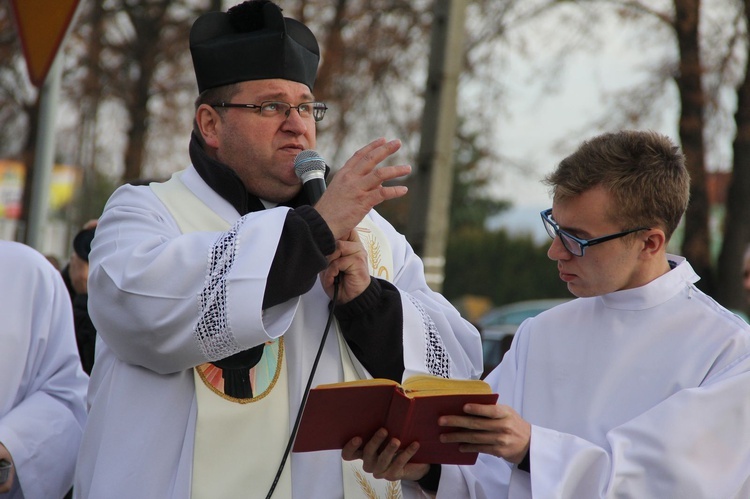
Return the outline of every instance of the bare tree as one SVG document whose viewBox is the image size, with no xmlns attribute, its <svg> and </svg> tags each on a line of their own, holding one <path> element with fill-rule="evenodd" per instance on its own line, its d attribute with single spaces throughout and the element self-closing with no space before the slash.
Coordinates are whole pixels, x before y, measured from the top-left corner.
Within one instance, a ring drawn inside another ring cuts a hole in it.
<svg viewBox="0 0 750 499">
<path fill-rule="evenodd" d="M 124 159 L 123 181 L 141 178 L 147 146 L 147 141 L 155 116 L 174 114 L 168 109 L 154 109 L 152 99 L 157 95 L 163 97 L 168 93 L 179 91 L 183 80 L 174 77 L 184 72 L 176 70 L 176 63 L 185 61 L 184 55 L 187 51 L 187 38 L 190 16 L 184 12 L 178 16 L 173 15 L 176 11 L 186 9 L 188 14 L 193 12 L 181 2 L 170 0 L 149 0 L 138 2 L 125 2 L 110 11 L 114 20 L 122 26 L 124 37 L 112 48 L 119 53 L 122 63 L 117 69 L 122 82 L 121 93 L 122 102 L 129 114 L 129 122 Z"/>
<path fill-rule="evenodd" d="M 676 84 L 680 107 L 678 130 L 680 142 L 685 153 L 691 177 L 691 199 L 684 221 L 684 233 L 681 249 L 682 254 L 688 258 L 700 276 L 699 286 L 710 294 L 720 296 L 725 289 L 727 277 L 740 263 L 720 262 L 725 258 L 736 260 L 737 248 L 721 255 L 718 267 L 731 264 L 733 270 L 720 271 L 718 279 L 714 272 L 714 259 L 711 251 L 710 210 L 706 172 L 726 168 L 723 157 L 718 152 L 732 127 L 728 124 L 725 97 L 728 90 L 734 89 L 740 79 L 733 76 L 737 69 L 738 46 L 746 47 L 747 37 L 743 22 L 733 22 L 738 2 L 712 2 L 708 0 L 671 0 L 671 10 L 662 5 L 661 10 L 653 5 L 657 3 L 634 0 L 592 0 L 577 2 L 581 4 L 608 4 L 616 7 L 625 22 L 640 22 L 647 34 L 644 50 L 659 43 L 654 38 L 659 32 L 670 35 L 672 41 L 661 39 L 661 43 L 672 43 L 677 48 L 673 59 L 656 59 L 651 62 L 651 77 L 641 85 L 617 96 L 615 109 L 610 109 L 608 117 L 600 121 L 600 126 L 637 126 L 650 116 L 663 108 L 670 79 Z M 744 205 L 750 192 L 738 190 L 734 195 L 736 203 Z M 706 4 L 711 4 L 713 19 L 701 15 L 708 13 Z M 654 28 L 649 30 L 643 22 L 650 20 Z M 717 11 L 721 11 L 720 21 L 715 20 Z M 739 109 L 736 119 L 744 112 Z M 727 211 L 738 211 L 739 206 Z"/>
<path fill-rule="evenodd" d="M 687 158 L 691 177 L 691 200 L 684 222 L 683 254 L 689 259 L 701 277 L 700 286 L 727 306 L 739 309 L 746 307 L 740 277 L 744 247 L 750 240 L 750 229 L 745 222 L 750 214 L 750 175 L 748 171 L 750 147 L 750 112 L 747 108 L 750 101 L 750 84 L 747 73 L 748 56 L 747 7 L 742 1 L 712 3 L 713 21 L 701 20 L 700 16 L 708 7 L 698 0 L 674 0 L 674 17 L 647 11 L 642 3 L 639 10 L 666 21 L 673 29 L 678 48 L 678 65 L 663 64 L 664 68 L 676 67 L 672 75 L 678 86 L 681 106 L 679 127 L 680 139 Z M 737 95 L 733 124 L 736 131 L 732 153 L 732 182 L 728 193 L 722 247 L 716 266 L 711 252 L 710 209 L 707 185 L 707 170 L 715 171 L 729 166 L 718 152 L 720 140 L 726 141 L 733 128 L 729 122 L 725 95 L 731 91 Z M 639 95 L 646 98 L 635 109 L 649 109 L 648 99 L 659 93 L 652 91 L 664 83 L 664 73 L 656 72 L 652 90 L 635 89 L 628 97 Z M 637 2 L 624 2 L 629 8 Z M 722 11 L 720 17 L 715 15 L 718 9 Z"/>
<path fill-rule="evenodd" d="M 101 103 L 105 96 L 105 87 L 108 87 L 108 76 L 101 66 L 104 49 L 104 39 L 106 27 L 106 15 L 103 2 L 91 2 L 84 4 L 84 11 L 79 16 L 78 27 L 71 34 L 71 46 L 86 48 L 77 61 L 75 74 L 68 74 L 66 79 L 67 95 L 70 100 L 78 103 L 79 118 L 77 122 L 77 142 L 70 152 L 73 162 L 81 167 L 83 171 L 81 192 L 78 198 L 78 209 L 72 221 L 75 227 L 81 227 L 86 220 L 98 217 L 97 209 L 93 204 L 95 179 L 97 175 L 96 166 L 96 154 L 99 138 L 97 133 L 98 119 Z"/>
<path fill-rule="evenodd" d="M 732 177 L 727 196 L 723 243 L 718 264 L 718 278 L 717 299 L 724 305 L 740 310 L 747 310 L 747 302 L 742 284 L 743 254 L 750 241 L 750 204 L 748 200 L 750 196 L 750 72 L 748 66 L 750 59 L 750 43 L 747 39 L 747 32 L 750 26 L 750 0 L 742 0 L 740 11 L 744 20 L 744 59 L 745 67 L 744 76 L 737 88 L 737 106 L 734 114 L 736 129 L 733 145 L 733 160 Z"/>
<path fill-rule="evenodd" d="M 189 27 L 200 12 L 227 7 L 214 0 L 106 0 L 87 7 L 73 33 L 63 84 L 65 98 L 78 118 L 71 127 L 76 141 L 66 141 L 66 153 L 90 172 L 99 171 L 122 178 L 168 174 L 187 164 L 187 139 L 192 119 L 192 99 L 197 95 L 187 44 Z M 328 102 L 331 109 L 319 128 L 319 147 L 334 169 L 359 146 L 379 135 L 401 138 L 404 144 L 399 161 L 413 162 L 418 148 L 432 17 L 433 0 L 279 0 L 286 14 L 306 21 L 317 35 L 322 48 L 322 61 L 315 90 L 317 97 Z M 474 136 L 476 150 L 485 157 L 476 163 L 496 177 L 519 164 L 509 160 L 494 146 L 503 112 L 504 87 L 497 77 L 511 53 L 526 51 L 524 36 L 507 37 L 520 27 L 528 25 L 559 3 L 555 0 L 473 0 L 469 6 L 464 71 L 459 86 L 460 136 Z M 578 34 L 553 46 L 560 54 L 554 66 L 539 69 L 551 74 L 561 68 L 569 46 L 583 43 L 586 26 L 595 22 L 568 14 L 564 26 L 578 28 Z M 536 32 L 527 36 L 531 41 L 538 36 Z"/>
<path fill-rule="evenodd" d="M 710 251 L 710 237 L 708 221 L 709 204 L 706 178 L 704 136 L 705 121 L 704 117 L 705 95 L 703 88 L 703 71 L 699 38 L 700 0 L 674 0 L 675 18 L 673 24 L 679 50 L 679 62 L 678 71 L 675 77 L 680 96 L 681 110 L 679 124 L 680 141 L 685 155 L 691 178 L 690 193 L 690 202 L 684 219 L 685 229 L 682 247 L 683 254 L 701 277 L 699 284 L 704 291 L 711 295 L 715 291 Z"/>
</svg>

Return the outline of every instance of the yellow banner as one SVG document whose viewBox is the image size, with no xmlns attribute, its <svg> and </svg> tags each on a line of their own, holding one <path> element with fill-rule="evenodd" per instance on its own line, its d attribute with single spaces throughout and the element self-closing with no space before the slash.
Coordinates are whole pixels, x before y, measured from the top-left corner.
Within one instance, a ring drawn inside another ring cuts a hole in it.
<svg viewBox="0 0 750 499">
<path fill-rule="evenodd" d="M 0 218 L 13 219 L 20 219 L 25 176 L 25 165 L 18 161 L 0 159 Z M 81 185 L 82 177 L 82 171 L 80 167 L 71 165 L 54 165 L 51 176 L 50 185 L 49 208 L 53 211 L 60 210 L 73 200 L 77 188 Z"/>
</svg>

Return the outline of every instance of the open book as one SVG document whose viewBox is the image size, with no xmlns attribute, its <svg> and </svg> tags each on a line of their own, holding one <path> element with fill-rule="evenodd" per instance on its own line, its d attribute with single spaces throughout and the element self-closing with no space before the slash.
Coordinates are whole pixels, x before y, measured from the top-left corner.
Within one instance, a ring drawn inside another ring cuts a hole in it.
<svg viewBox="0 0 750 499">
<path fill-rule="evenodd" d="M 416 440 L 421 444 L 411 463 L 472 464 L 476 461 L 477 453 L 463 453 L 458 450 L 459 444 L 446 444 L 439 442 L 439 435 L 456 429 L 437 426 L 438 418 L 443 415 L 462 415 L 465 403 L 495 404 L 498 397 L 484 381 L 441 378 L 427 375 L 418 375 L 409 378 L 400 385 L 394 381 L 385 379 L 373 379 L 320 385 L 310 391 L 293 449 L 295 452 L 340 449 L 352 438 L 360 435 L 366 443 L 379 428 L 387 428 L 390 438 L 398 438 L 403 449 Z"/>
</svg>

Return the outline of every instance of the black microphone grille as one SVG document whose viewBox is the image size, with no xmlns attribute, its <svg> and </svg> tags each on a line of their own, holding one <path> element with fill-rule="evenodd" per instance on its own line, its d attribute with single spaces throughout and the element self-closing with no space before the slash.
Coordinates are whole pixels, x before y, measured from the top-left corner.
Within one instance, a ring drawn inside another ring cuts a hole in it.
<svg viewBox="0 0 750 499">
<path fill-rule="evenodd" d="M 300 177 L 304 174 L 313 171 L 321 171 L 325 172 L 326 164 L 322 157 L 314 150 L 303 150 L 295 157 L 294 164 L 295 171 L 298 177 Z"/>
</svg>

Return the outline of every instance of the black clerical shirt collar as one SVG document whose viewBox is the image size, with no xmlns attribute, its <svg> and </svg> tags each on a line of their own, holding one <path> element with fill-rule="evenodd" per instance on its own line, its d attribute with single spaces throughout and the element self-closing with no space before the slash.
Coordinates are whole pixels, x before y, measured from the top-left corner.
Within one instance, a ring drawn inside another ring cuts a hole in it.
<svg viewBox="0 0 750 499">
<path fill-rule="evenodd" d="M 256 196 L 247 191 L 242 181 L 235 171 L 226 165 L 208 156 L 193 132 L 190 139 L 189 152 L 190 158 L 194 167 L 203 180 L 216 192 L 236 209 L 240 215 L 263 210 L 265 209 L 263 202 Z M 310 205 L 304 190 L 300 190 L 296 197 L 279 205 L 295 208 L 302 205 Z"/>
</svg>

